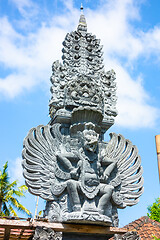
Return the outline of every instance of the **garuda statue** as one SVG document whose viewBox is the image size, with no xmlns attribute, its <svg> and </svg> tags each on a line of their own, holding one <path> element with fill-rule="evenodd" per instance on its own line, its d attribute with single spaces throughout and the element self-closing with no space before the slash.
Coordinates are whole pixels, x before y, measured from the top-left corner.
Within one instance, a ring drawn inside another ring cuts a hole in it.
<svg viewBox="0 0 160 240">
<path fill-rule="evenodd" d="M 95 36 L 87 32 L 87 24 L 82 11 L 77 30 L 67 34 L 63 43 L 63 65 L 58 61 L 54 62 L 52 67 L 53 73 L 51 77 L 51 81 L 52 85 L 51 90 L 52 96 L 49 104 L 51 121 L 45 126 L 43 124 L 31 129 L 24 140 L 23 159 L 24 177 L 30 193 L 41 197 L 46 200 L 46 208 L 43 215 L 52 222 L 74 222 L 103 224 L 117 226 L 118 222 L 118 218 L 117 209 L 136 204 L 143 191 L 143 183 L 141 161 L 137 148 L 129 140 L 124 138 L 121 134 L 111 133 L 109 142 L 104 142 L 104 134 L 114 123 L 114 119 L 117 115 L 116 104 L 117 99 L 116 92 L 115 74 L 113 70 L 105 72 L 102 55 L 102 47 L 99 40 Z"/>
</svg>

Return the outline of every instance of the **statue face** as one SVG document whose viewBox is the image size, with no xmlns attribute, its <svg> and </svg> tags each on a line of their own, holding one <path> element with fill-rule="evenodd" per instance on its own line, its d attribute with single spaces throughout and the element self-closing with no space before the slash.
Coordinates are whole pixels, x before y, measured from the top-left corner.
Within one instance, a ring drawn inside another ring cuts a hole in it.
<svg viewBox="0 0 160 240">
<path fill-rule="evenodd" d="M 89 129 L 91 130 L 84 130 L 83 133 L 84 144 L 84 148 L 89 151 L 94 152 L 96 151 L 98 143 L 99 134 L 98 134 L 93 130 Z"/>
</svg>

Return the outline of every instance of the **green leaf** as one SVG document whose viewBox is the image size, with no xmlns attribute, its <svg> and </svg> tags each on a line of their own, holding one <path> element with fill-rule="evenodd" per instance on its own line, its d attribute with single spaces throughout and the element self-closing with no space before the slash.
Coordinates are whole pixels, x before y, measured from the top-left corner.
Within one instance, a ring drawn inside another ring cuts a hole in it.
<svg viewBox="0 0 160 240">
<path fill-rule="evenodd" d="M 6 162 L 3 167 L 3 170 L 0 170 L 0 216 L 9 216 L 14 215 L 12 216 L 17 216 L 16 209 L 19 211 L 26 213 L 29 216 L 31 216 L 31 212 L 26 208 L 22 205 L 16 197 L 25 197 L 25 193 L 28 189 L 27 186 L 23 185 L 18 187 L 18 181 L 16 180 L 12 182 L 9 181 L 8 170 L 8 162 Z"/>
<path fill-rule="evenodd" d="M 39 210 L 38 216 L 42 216 L 41 215 L 43 211 L 42 209 L 40 212 Z"/>
<path fill-rule="evenodd" d="M 149 213 L 147 213 L 147 215 L 149 218 L 154 220 L 160 222 L 160 200 L 158 197 L 155 202 L 150 206 L 148 206 L 148 209 L 147 207 Z"/>
</svg>

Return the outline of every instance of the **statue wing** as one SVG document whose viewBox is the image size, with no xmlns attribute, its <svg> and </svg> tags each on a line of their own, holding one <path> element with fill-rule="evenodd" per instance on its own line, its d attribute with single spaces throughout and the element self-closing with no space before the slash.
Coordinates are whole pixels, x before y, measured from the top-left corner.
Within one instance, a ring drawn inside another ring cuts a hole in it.
<svg viewBox="0 0 160 240">
<path fill-rule="evenodd" d="M 131 206 L 137 204 L 139 200 L 139 198 L 143 192 L 144 188 L 143 187 L 143 183 L 144 183 L 142 175 L 143 170 L 141 164 L 141 159 L 138 153 L 138 150 L 136 146 L 132 144 L 133 143 L 129 140 L 124 138 L 121 134 L 111 133 L 110 135 L 111 139 L 108 144 L 107 147 L 107 156 L 117 162 L 117 171 L 116 175 L 114 172 L 115 177 L 111 180 L 110 184 L 114 186 L 114 191 L 112 197 L 113 201 L 120 207 L 123 208 L 127 206 Z"/>
<path fill-rule="evenodd" d="M 52 186 L 58 185 L 58 190 L 62 192 L 65 188 L 65 184 L 62 185 L 58 183 L 58 178 L 63 180 L 70 179 L 70 174 L 61 169 L 57 163 L 56 151 L 58 151 L 60 146 L 62 142 L 62 136 L 60 132 L 60 124 L 54 124 L 52 127 L 48 125 L 44 126 L 40 125 L 37 127 L 30 130 L 26 138 L 24 139 L 22 155 L 23 159 L 22 165 L 24 169 L 23 174 L 25 178 L 26 184 L 29 190 L 32 194 L 37 195 L 41 197 L 46 200 L 54 200 L 54 196 L 52 193 Z"/>
</svg>

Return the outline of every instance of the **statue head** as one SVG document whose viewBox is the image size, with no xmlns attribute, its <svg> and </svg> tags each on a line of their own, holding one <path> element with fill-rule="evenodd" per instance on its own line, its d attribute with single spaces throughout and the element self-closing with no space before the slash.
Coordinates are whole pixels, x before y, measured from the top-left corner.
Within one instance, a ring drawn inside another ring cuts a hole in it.
<svg viewBox="0 0 160 240">
<path fill-rule="evenodd" d="M 83 132 L 83 144 L 85 149 L 91 152 L 95 152 L 97 148 L 99 136 L 99 134 L 94 130 L 95 126 L 94 124 L 90 122 L 91 123 L 86 123 L 85 126 L 85 130 Z"/>
</svg>

